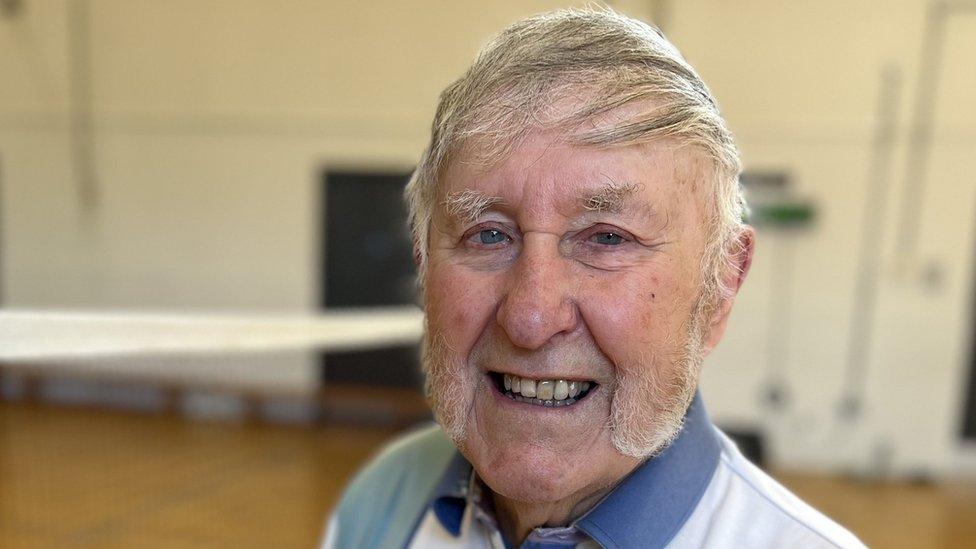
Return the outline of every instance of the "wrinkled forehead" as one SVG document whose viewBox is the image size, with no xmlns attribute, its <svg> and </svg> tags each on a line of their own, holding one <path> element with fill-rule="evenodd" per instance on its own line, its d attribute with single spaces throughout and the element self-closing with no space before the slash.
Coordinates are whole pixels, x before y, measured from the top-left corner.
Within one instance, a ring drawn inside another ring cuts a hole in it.
<svg viewBox="0 0 976 549">
<path fill-rule="evenodd" d="M 479 153 L 480 139 L 472 138 L 461 154 L 456 155 L 442 173 L 435 206 L 436 214 L 459 221 L 476 218 L 483 212 L 501 205 L 516 203 L 536 212 L 548 206 L 561 208 L 564 213 L 613 213 L 645 218 L 664 213 L 678 205 L 691 205 L 692 210 L 703 211 L 709 171 L 702 152 L 675 139 L 663 138 L 643 143 L 598 146 L 577 144 L 562 131 L 534 129 L 521 138 L 505 155 L 488 161 Z"/>
<path fill-rule="evenodd" d="M 438 178 L 438 194 L 442 196 L 463 189 L 463 183 L 475 179 L 480 181 L 501 174 L 512 174 L 529 168 L 546 166 L 547 160 L 561 151 L 571 151 L 571 161 L 581 165 L 581 171 L 590 172 L 590 179 L 601 188 L 629 186 L 642 176 L 652 172 L 658 177 L 665 177 L 685 191 L 697 191 L 703 187 L 709 187 L 714 174 L 714 167 L 707 153 L 698 146 L 675 137 L 663 137 L 609 144 L 594 144 L 582 142 L 577 135 L 561 127 L 551 128 L 531 128 L 501 144 L 494 136 L 471 135 L 445 159 Z M 618 181 L 611 175 L 615 171 L 620 174 L 620 160 L 624 158 L 640 162 L 642 170 L 629 170 L 628 176 Z M 552 169 L 567 168 L 565 164 L 549 165 Z M 462 172 L 468 177 L 457 177 Z"/>
</svg>

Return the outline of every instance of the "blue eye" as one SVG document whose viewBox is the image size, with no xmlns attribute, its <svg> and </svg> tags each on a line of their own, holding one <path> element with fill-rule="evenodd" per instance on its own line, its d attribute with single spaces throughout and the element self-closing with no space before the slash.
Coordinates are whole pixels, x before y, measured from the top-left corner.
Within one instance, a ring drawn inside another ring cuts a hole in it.
<svg viewBox="0 0 976 549">
<path fill-rule="evenodd" d="M 496 229 L 485 229 L 478 232 L 478 237 L 481 244 L 489 245 L 504 242 L 509 239 L 506 234 Z"/>
<path fill-rule="evenodd" d="M 625 240 L 623 237 L 616 233 L 610 232 L 603 232 L 592 235 L 590 238 L 593 242 L 603 245 L 615 246 L 622 244 Z"/>
</svg>

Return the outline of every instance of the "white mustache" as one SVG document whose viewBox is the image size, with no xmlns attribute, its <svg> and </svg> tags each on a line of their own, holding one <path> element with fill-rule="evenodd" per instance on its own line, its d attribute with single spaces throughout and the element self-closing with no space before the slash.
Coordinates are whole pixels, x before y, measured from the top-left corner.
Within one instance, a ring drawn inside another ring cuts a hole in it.
<svg viewBox="0 0 976 549">
<path fill-rule="evenodd" d="M 491 337 L 476 344 L 471 360 L 473 365 L 484 371 L 515 373 L 528 377 L 553 377 L 593 379 L 597 381 L 607 381 L 613 374 L 615 367 L 609 358 L 593 345 L 585 342 L 576 342 L 564 346 L 552 345 L 539 350 L 522 350 L 498 341 L 496 337 Z"/>
</svg>

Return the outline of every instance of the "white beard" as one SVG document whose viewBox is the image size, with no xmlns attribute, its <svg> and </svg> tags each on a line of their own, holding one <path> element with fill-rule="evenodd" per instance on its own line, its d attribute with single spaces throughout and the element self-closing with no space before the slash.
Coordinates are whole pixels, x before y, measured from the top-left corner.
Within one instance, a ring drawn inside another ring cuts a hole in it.
<svg viewBox="0 0 976 549">
<path fill-rule="evenodd" d="M 676 367 L 661 368 L 643 357 L 635 357 L 644 368 L 652 368 L 654 372 L 668 372 L 668 376 L 664 378 L 642 371 L 642 375 L 633 375 L 638 369 L 629 369 L 630 374 L 621 374 L 625 370 L 618 368 L 616 387 L 612 398 L 610 424 L 612 444 L 619 453 L 642 460 L 658 453 L 668 446 L 680 433 L 686 412 L 696 392 L 702 359 L 702 310 L 698 306 L 689 321 L 684 348 L 674 360 Z M 458 448 L 463 450 L 476 380 L 472 374 L 472 368 L 447 345 L 439 334 L 432 334 L 428 326 L 425 332 L 422 357 L 426 394 L 437 421 Z"/>
</svg>

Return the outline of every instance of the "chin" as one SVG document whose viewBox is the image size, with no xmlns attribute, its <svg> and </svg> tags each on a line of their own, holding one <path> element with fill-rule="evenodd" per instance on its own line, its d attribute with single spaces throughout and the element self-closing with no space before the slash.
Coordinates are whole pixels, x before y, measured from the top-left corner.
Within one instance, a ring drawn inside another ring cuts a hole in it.
<svg viewBox="0 0 976 549">
<path fill-rule="evenodd" d="M 610 483 L 612 479 L 603 479 L 597 463 L 604 460 L 582 455 L 568 457 L 564 454 L 556 455 L 552 452 L 520 443 L 508 445 L 471 436 L 470 432 L 455 443 L 459 450 L 472 465 L 481 480 L 494 492 L 509 499 L 530 503 L 542 503 L 559 501 L 587 488 L 598 489 Z M 614 451 L 616 459 L 628 459 Z"/>
<path fill-rule="evenodd" d="M 571 496 L 589 484 L 585 476 L 586 471 L 580 471 L 579 464 L 586 460 L 568 459 L 564 456 L 556 456 L 549 452 L 521 445 L 505 448 L 496 447 L 491 449 L 474 448 L 469 444 L 465 446 L 471 455 L 464 455 L 472 464 L 480 477 L 491 490 L 509 499 L 532 503 L 555 502 Z"/>
</svg>

